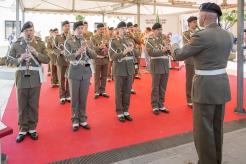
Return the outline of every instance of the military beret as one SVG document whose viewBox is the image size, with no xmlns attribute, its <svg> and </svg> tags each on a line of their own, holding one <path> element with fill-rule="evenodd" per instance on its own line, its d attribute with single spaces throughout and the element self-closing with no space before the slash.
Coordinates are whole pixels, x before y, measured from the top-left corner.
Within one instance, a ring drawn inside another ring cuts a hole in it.
<svg viewBox="0 0 246 164">
<path fill-rule="evenodd" d="M 160 23 L 156 23 L 152 26 L 152 30 L 155 30 L 163 27 L 162 26 Z"/>
<path fill-rule="evenodd" d="M 83 26 L 83 22 L 81 21 L 77 21 L 79 22 L 75 22 L 73 26 L 73 30 L 75 31 L 77 27 L 82 26 Z"/>
<path fill-rule="evenodd" d="M 97 23 L 97 29 L 104 27 L 104 24 L 103 23 L 99 23 L 98 25 Z"/>
<path fill-rule="evenodd" d="M 132 27 L 133 27 L 133 26 L 132 22 L 128 22 L 127 24 L 127 28 Z"/>
<path fill-rule="evenodd" d="M 69 21 L 65 20 L 67 21 L 62 22 L 62 26 L 67 25 L 65 24 L 69 24 Z"/>
<path fill-rule="evenodd" d="M 117 26 L 117 28 L 120 28 L 127 27 L 125 22 L 123 21 L 121 21 Z"/>
<path fill-rule="evenodd" d="M 109 30 L 114 30 L 114 27 L 110 27 Z"/>
<path fill-rule="evenodd" d="M 25 29 L 34 27 L 33 23 L 31 21 L 27 21 L 29 22 L 26 22 L 23 26 L 21 30 L 22 33 Z"/>
<path fill-rule="evenodd" d="M 212 12 L 217 14 L 219 18 L 222 14 L 221 8 L 217 5 L 218 4 L 207 2 L 209 3 L 205 3 L 201 4 L 200 9 L 200 11 Z"/>
<path fill-rule="evenodd" d="M 189 23 L 198 19 L 196 16 L 192 16 L 188 18 L 187 21 Z"/>
<path fill-rule="evenodd" d="M 138 24 L 134 24 L 134 27 L 138 27 Z"/>
<path fill-rule="evenodd" d="M 58 28 L 54 28 L 53 31 L 53 32 L 58 31 Z"/>
<path fill-rule="evenodd" d="M 88 22 L 86 21 L 83 22 L 84 25 L 88 25 Z"/>
</svg>

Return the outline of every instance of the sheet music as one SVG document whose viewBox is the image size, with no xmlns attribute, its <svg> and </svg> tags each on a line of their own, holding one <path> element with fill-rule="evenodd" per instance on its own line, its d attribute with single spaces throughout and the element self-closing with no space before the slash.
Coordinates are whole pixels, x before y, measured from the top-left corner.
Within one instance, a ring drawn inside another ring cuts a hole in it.
<svg viewBox="0 0 246 164">
<path fill-rule="evenodd" d="M 4 123 L 0 121 L 0 130 L 2 130 L 8 127 L 4 124 Z"/>
</svg>

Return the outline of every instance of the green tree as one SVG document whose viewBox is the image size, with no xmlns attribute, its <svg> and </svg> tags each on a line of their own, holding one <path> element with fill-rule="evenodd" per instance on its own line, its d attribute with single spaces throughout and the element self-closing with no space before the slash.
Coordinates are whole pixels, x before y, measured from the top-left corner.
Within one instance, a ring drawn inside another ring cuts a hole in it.
<svg viewBox="0 0 246 164">
<path fill-rule="evenodd" d="M 237 21 L 237 10 L 229 10 L 231 11 L 226 10 L 228 11 L 223 12 L 221 19 L 223 27 L 222 25 L 222 27 L 226 30 L 230 29 Z M 244 15 L 244 19 L 246 22 L 246 12 Z"/>
<path fill-rule="evenodd" d="M 75 19 L 77 20 L 75 21 L 84 21 L 85 20 L 85 16 L 77 15 Z"/>
</svg>

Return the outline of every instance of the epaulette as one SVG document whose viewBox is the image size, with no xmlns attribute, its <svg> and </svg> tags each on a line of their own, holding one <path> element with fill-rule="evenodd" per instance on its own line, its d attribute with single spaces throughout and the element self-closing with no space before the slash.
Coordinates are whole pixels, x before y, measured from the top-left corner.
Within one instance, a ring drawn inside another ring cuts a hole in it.
<svg viewBox="0 0 246 164">
<path fill-rule="evenodd" d="M 19 42 L 23 40 L 23 37 L 18 37 L 16 40 L 16 42 Z"/>
<path fill-rule="evenodd" d="M 63 37 L 61 36 L 63 35 L 60 34 L 56 35 L 56 37 Z"/>
<path fill-rule="evenodd" d="M 184 31 L 183 34 L 185 34 L 189 33 L 189 31 Z"/>
<path fill-rule="evenodd" d="M 154 40 L 154 37 L 152 36 L 150 36 L 145 39 L 147 40 Z"/>
<path fill-rule="evenodd" d="M 35 40 L 38 41 L 42 41 L 42 38 L 37 36 L 35 36 Z"/>
</svg>

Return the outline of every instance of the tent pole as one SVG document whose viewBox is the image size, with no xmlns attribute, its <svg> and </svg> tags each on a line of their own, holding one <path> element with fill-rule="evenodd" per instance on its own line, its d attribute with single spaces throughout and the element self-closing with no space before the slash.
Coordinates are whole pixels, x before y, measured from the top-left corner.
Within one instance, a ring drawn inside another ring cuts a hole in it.
<svg viewBox="0 0 246 164">
<path fill-rule="evenodd" d="M 20 35 L 20 28 L 19 15 L 20 1 L 21 0 L 16 0 L 16 37 L 17 39 Z"/>
<path fill-rule="evenodd" d="M 246 112 L 243 107 L 244 81 L 244 68 L 243 64 L 244 60 L 243 53 L 243 41 L 244 23 L 244 0 L 238 0 L 238 8 L 237 6 L 238 11 L 237 31 L 237 37 L 238 41 L 237 46 L 237 106 L 234 111 L 235 112 L 241 114 L 246 114 Z"/>
</svg>

